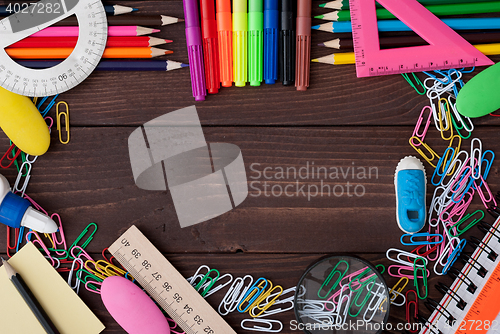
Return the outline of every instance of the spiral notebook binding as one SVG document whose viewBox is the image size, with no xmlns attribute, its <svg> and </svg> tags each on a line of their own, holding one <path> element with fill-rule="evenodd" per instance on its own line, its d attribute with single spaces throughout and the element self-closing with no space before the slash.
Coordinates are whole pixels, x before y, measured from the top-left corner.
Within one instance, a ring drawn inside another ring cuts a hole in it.
<svg viewBox="0 0 500 334">
<path fill-rule="evenodd" d="M 435 286 L 438 291 L 445 295 L 449 294 L 448 295 L 457 302 L 457 307 L 462 310 L 467 306 L 467 304 L 455 291 L 450 289 L 448 286 L 441 282 L 438 282 Z"/>
<path fill-rule="evenodd" d="M 418 315 L 416 319 L 417 319 L 417 321 L 421 323 L 428 329 L 430 334 L 443 334 L 440 330 L 432 326 L 432 324 L 426 319 L 420 315 Z"/>
<path fill-rule="evenodd" d="M 497 219 L 499 216 L 500 218 L 500 210 L 497 206 L 490 204 L 486 211 L 494 218 Z"/>
<path fill-rule="evenodd" d="M 432 298 L 426 298 L 428 299 L 424 302 L 424 306 L 431 312 L 436 311 L 446 318 L 449 325 L 452 326 L 455 320 L 456 320 L 450 312 L 443 306 Z"/>
<path fill-rule="evenodd" d="M 486 234 L 490 233 L 497 238 L 500 243 L 500 231 L 496 228 L 490 224 L 483 221 L 480 221 L 477 226 L 482 232 Z"/>
<path fill-rule="evenodd" d="M 467 287 L 467 291 L 471 293 L 472 294 L 474 294 L 477 288 L 477 287 L 467 275 L 465 275 L 459 270 L 453 267 L 448 271 L 448 275 L 454 279 L 458 279 L 464 283 Z"/>
<path fill-rule="evenodd" d="M 487 245 L 483 242 L 477 238 L 473 236 L 472 235 L 469 239 L 469 242 L 477 248 L 479 248 L 483 250 L 484 252 L 488 253 L 488 259 L 492 260 L 490 261 L 494 261 L 497 259 L 498 255 L 491 247 Z"/>
<path fill-rule="evenodd" d="M 476 259 L 472 258 L 470 254 L 464 253 L 462 253 L 459 258 L 465 263 L 463 264 L 469 264 L 474 268 L 477 270 L 477 274 L 481 277 L 484 278 L 488 272 Z"/>
</svg>

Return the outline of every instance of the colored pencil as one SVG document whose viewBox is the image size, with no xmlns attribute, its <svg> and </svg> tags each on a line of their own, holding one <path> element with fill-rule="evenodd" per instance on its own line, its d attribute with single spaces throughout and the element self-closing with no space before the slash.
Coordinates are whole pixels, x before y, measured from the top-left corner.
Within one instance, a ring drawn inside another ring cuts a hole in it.
<svg viewBox="0 0 500 334">
<path fill-rule="evenodd" d="M 108 37 L 128 37 L 146 35 L 153 33 L 161 31 L 157 29 L 152 29 L 139 26 L 112 26 L 108 28 Z M 77 37 L 79 34 L 79 27 L 75 26 L 66 27 L 49 27 L 31 35 L 31 37 Z"/>
<path fill-rule="evenodd" d="M 454 30 L 485 30 L 500 29 L 500 18 L 453 18 L 443 19 L 442 21 Z M 342 22 L 330 22 L 313 26 L 312 29 L 316 30 L 320 30 L 328 32 L 352 32 L 351 21 L 344 21 Z M 411 29 L 402 22 L 398 20 L 382 20 L 378 22 L 378 28 L 379 32 L 396 31 L 411 31 Z"/>
<path fill-rule="evenodd" d="M 110 15 L 119 15 L 133 12 L 138 11 L 138 9 L 119 5 L 105 5 L 104 7 L 107 14 Z M 0 16 L 9 16 L 16 13 L 12 10 L 12 6 L 15 4 L 11 4 L 11 10 L 7 10 L 8 6 L 4 5 L 0 6 Z M 28 7 L 22 6 L 19 3 L 19 8 L 15 8 L 19 11 L 20 11 L 27 8 Z"/>
<path fill-rule="evenodd" d="M 78 39 L 78 37 L 29 37 L 9 46 L 11 48 L 56 48 L 75 47 Z M 144 36 L 139 36 L 137 37 L 109 37 L 106 43 L 106 47 L 147 47 L 156 46 L 172 42 L 171 40 L 167 40 L 154 37 Z"/>
<path fill-rule="evenodd" d="M 337 65 L 350 64 L 355 64 L 355 57 L 354 52 L 345 52 L 343 53 L 336 53 L 332 54 L 322 57 L 310 60 L 314 62 L 324 63 Z M 473 45 L 485 55 L 489 56 L 494 55 L 500 55 L 500 43 L 493 43 L 489 44 L 479 44 Z"/>
<path fill-rule="evenodd" d="M 149 26 L 147 27 L 156 26 L 163 26 L 180 22 L 185 20 L 174 17 L 162 15 L 123 15 L 121 16 L 111 16 L 107 18 L 108 26 L 125 26 L 123 25 L 131 26 Z M 79 24 L 75 16 L 71 16 L 52 25 L 55 26 L 75 26 Z"/>
<path fill-rule="evenodd" d="M 485 13 L 500 12 L 500 1 L 493 1 L 491 2 L 480 2 L 457 4 L 431 5 L 425 6 L 429 11 L 437 16 L 461 15 Z M 314 16 L 314 18 L 335 21 L 347 21 L 351 19 L 349 10 L 342 10 L 340 11 L 336 11 L 320 15 Z M 376 9 L 377 19 L 395 19 L 396 17 L 389 11 L 383 8 Z"/>
<path fill-rule="evenodd" d="M 320 4 L 319 7 L 324 8 L 343 10 L 349 9 L 349 0 L 334 0 L 324 3 Z M 419 0 L 417 1 L 423 5 L 432 5 L 451 4 L 466 3 L 470 3 L 472 0 Z M 481 0 L 474 3 L 486 2 L 497 1 L 495 0 Z M 378 4 L 377 2 L 377 7 L 382 7 Z"/>
<path fill-rule="evenodd" d="M 411 36 L 402 36 L 384 37 L 380 37 L 379 41 L 381 48 L 388 48 L 405 47 L 423 45 L 428 45 L 419 35 L 413 35 Z M 485 32 L 481 33 L 466 33 L 460 34 L 462 37 L 472 44 L 495 43 L 500 42 L 500 32 Z M 342 50 L 353 50 L 353 42 L 352 38 L 337 38 L 317 45 Z"/>
<path fill-rule="evenodd" d="M 37 319 L 42 327 L 45 333 L 50 334 L 54 334 L 58 331 L 44 310 L 19 273 L 17 273 L 13 267 L 6 261 L 5 261 L 2 256 L 1 260 L 9 279 L 10 280 L 33 314 Z"/>
<path fill-rule="evenodd" d="M 181 68 L 189 67 L 189 65 L 174 61 L 168 60 L 118 60 L 101 60 L 96 68 L 97 70 L 112 71 L 169 71 Z M 53 67 L 60 63 L 60 61 L 54 60 L 18 60 L 19 64 L 28 68 L 41 69 Z"/>
<path fill-rule="evenodd" d="M 15 59 L 62 59 L 66 58 L 70 55 L 74 48 L 7 48 L 6 51 L 8 55 Z M 103 54 L 102 58 L 151 58 L 173 53 L 173 51 L 160 49 L 152 47 L 143 47 L 141 48 L 106 48 Z"/>
</svg>

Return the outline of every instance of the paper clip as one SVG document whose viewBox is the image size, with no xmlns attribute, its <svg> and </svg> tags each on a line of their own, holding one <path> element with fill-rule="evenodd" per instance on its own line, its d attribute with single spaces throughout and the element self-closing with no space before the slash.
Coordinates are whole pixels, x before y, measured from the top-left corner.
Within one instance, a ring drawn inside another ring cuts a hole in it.
<svg viewBox="0 0 500 334">
<path fill-rule="evenodd" d="M 93 222 L 88 225 L 71 245 L 69 248 L 70 250 L 79 245 L 77 245 L 89 231 L 91 227 L 94 227 L 94 229 L 80 247 L 83 251 L 91 241 L 93 239 L 93 235 L 97 232 L 97 225 Z M 73 253 L 71 251 L 70 258 L 74 259 Z M 81 251 L 75 256 L 79 258 Z"/>
<path fill-rule="evenodd" d="M 391 295 L 390 300 L 392 304 L 397 298 L 398 294 L 395 293 L 394 292 L 401 294 L 401 293 L 409 282 L 409 278 L 407 277 L 401 277 L 395 285 L 390 289 L 389 293 L 390 297 Z M 392 296 L 393 294 L 394 293 L 394 296 Z M 397 287 L 397 291 L 396 289 Z"/>
<path fill-rule="evenodd" d="M 390 265 L 388 268 L 388 272 L 389 276 L 400 278 L 405 277 L 409 279 L 414 279 L 414 269 L 412 264 L 412 266 L 398 265 Z M 403 274 L 402 272 L 403 270 L 407 270 L 408 271 L 412 273 L 410 274 Z M 394 268 L 398 269 L 397 270 L 397 274 L 395 274 L 390 270 Z M 430 270 L 427 270 L 428 275 L 430 274 Z M 419 276 L 419 278 L 423 278 L 423 276 Z"/>
<path fill-rule="evenodd" d="M 283 292 L 283 286 L 277 285 L 271 288 L 265 293 L 261 294 L 257 300 L 253 303 L 249 309 L 249 314 L 254 318 L 259 317 L 268 309 L 272 306 Z M 255 309 L 262 310 L 258 314 L 254 314 L 253 311 Z M 260 303 L 265 300 L 263 307 Z M 273 293 L 274 290 L 278 290 L 277 292 Z"/>
<path fill-rule="evenodd" d="M 377 290 L 374 292 L 372 292 L 373 296 L 369 301 L 365 311 L 363 315 L 363 320 L 366 322 L 370 322 L 381 307 L 382 303 L 387 300 L 384 284 L 380 283 L 377 283 Z M 371 316 L 367 317 L 368 312 L 371 312 Z M 370 283 L 375 285 L 375 282 Z M 366 287 L 370 290 L 372 288 Z M 381 293 L 379 291 L 382 289 Z"/>
<path fill-rule="evenodd" d="M 416 245 L 434 245 L 439 244 L 443 242 L 443 238 L 441 234 L 429 234 L 428 232 L 424 232 L 426 233 L 404 234 L 401 236 L 400 240 L 402 244 L 407 246 Z M 408 237 L 410 238 L 409 242 L 405 242 L 403 238 Z M 427 238 L 425 239 L 427 240 L 414 240 L 417 238 L 421 238 L 423 237 Z M 429 240 L 432 238 L 438 238 L 437 242 Z"/>
<path fill-rule="evenodd" d="M 448 233 L 453 237 L 458 237 L 464 233 L 475 225 L 484 218 L 484 211 L 480 210 L 477 210 L 472 213 L 467 214 L 467 215 L 460 220 L 449 228 Z M 468 225 L 463 228 L 464 229 L 460 228 L 464 223 L 468 223 Z M 453 228 L 456 228 L 456 234 L 453 234 L 452 231 Z M 472 218 L 479 213 L 480 217 L 478 218 Z M 470 222 L 468 221 L 471 220 Z"/>
<path fill-rule="evenodd" d="M 482 175 L 483 180 L 486 180 L 488 176 L 490 170 L 495 157 L 495 155 L 493 151 L 489 150 L 485 150 L 482 155 L 481 160 L 481 167 L 485 162 L 485 166 L 481 168 L 483 172 Z M 485 157 L 488 152 L 491 156 L 491 159 L 489 160 Z M 480 188 L 482 185 L 482 180 L 479 186 Z M 475 184 L 474 187 L 476 187 Z"/>
<path fill-rule="evenodd" d="M 0 160 L 0 167 L 5 169 L 8 168 L 14 163 L 21 152 L 21 150 L 16 147 L 14 143 L 13 142 L 7 151 L 6 151 Z M 3 165 L 4 158 L 11 162 L 6 166 Z M 11 159 L 9 156 L 9 155 L 12 151 L 13 156 Z M 17 151 L 14 150 L 18 149 L 17 150 Z"/>
<path fill-rule="evenodd" d="M 351 291 L 356 291 L 361 288 L 362 288 L 367 285 L 368 280 L 375 275 L 377 275 L 375 273 L 371 274 L 372 272 L 371 268 L 367 267 L 360 273 L 361 274 L 356 275 L 354 280 L 350 280 L 349 284 L 348 286 Z M 359 284 L 357 288 L 353 288 L 352 284 L 355 283 Z M 362 277 L 365 276 L 363 281 L 360 280 L 361 276 Z"/>
<path fill-rule="evenodd" d="M 417 121 L 415 128 L 413 132 L 412 137 L 417 137 L 423 141 L 424 140 L 430 124 L 432 115 L 432 110 L 429 106 L 425 106 L 422 110 Z M 422 133 L 418 132 L 421 126 L 424 119 L 424 112 L 428 109 L 429 111 L 429 115 L 422 131 Z M 421 144 L 419 143 L 413 143 L 414 146 L 418 146 Z"/>
<path fill-rule="evenodd" d="M 277 299 L 273 304 L 274 306 L 283 304 L 290 303 L 291 306 L 284 308 L 280 307 L 275 309 L 270 310 L 268 309 L 264 311 L 262 315 L 259 316 L 262 317 L 266 317 L 291 310 L 294 308 L 294 299 L 295 295 L 296 287 L 292 287 L 283 291 L 279 297 L 281 298 L 286 295 L 290 293 L 292 293 L 291 297 L 281 299 Z M 268 303 L 270 302 L 269 298 L 273 299 L 275 294 L 272 294 L 266 298 L 266 302 Z"/>
<path fill-rule="evenodd" d="M 283 329 L 283 325 L 280 321 L 276 320 L 266 319 L 244 319 L 241 323 L 241 328 L 246 330 L 257 331 L 272 333 L 279 333 Z M 245 323 L 248 322 L 254 325 L 252 326 L 254 327 L 248 327 Z M 265 327 L 262 325 L 266 325 Z M 277 329 L 276 327 L 275 325 L 277 325 Z"/>
<path fill-rule="evenodd" d="M 62 144 L 68 144 L 70 140 L 69 116 L 69 107 L 67 103 L 63 101 L 60 102 L 56 104 L 56 121 L 57 129 L 59 133 L 59 139 Z M 61 120 L 61 116 L 64 116 L 65 120 L 65 129 L 67 133 L 67 138 L 64 142 L 62 138 Z M 66 106 L 66 111 L 64 112 L 60 112 L 58 107 L 62 104 Z"/>
<path fill-rule="evenodd" d="M 43 242 L 38 234 L 34 231 L 32 231 L 30 230 L 26 235 L 26 240 L 29 241 L 29 236 L 33 235 L 35 236 L 35 240 L 32 241 L 33 244 L 38 243 L 38 244 L 49 258 L 53 267 L 56 265 L 54 258 L 51 256 L 49 251 L 46 246 Z"/>
<path fill-rule="evenodd" d="M 442 97 L 439 101 L 438 117 L 439 119 L 439 129 L 441 136 L 443 140 L 451 140 L 453 136 L 453 131 L 451 119 L 451 111 L 449 105 L 448 100 Z M 445 137 L 443 133 L 448 130 L 450 130 L 450 134 L 449 137 Z M 444 112 L 444 117 L 442 117 L 442 110 L 446 105 L 446 109 Z M 443 125 L 443 118 L 444 118 L 446 126 L 444 128 Z M 440 103 L 443 101 L 443 104 Z"/>
<path fill-rule="evenodd" d="M 208 286 L 200 293 L 203 298 L 212 287 L 215 283 L 219 277 L 220 275 L 219 271 L 216 269 L 211 269 L 194 288 L 198 291 L 201 289 L 203 284 L 208 280 L 209 280 Z M 210 274 L 215 271 L 216 275 L 214 278 L 210 277 Z"/>
<path fill-rule="evenodd" d="M 478 161 L 480 162 L 482 157 L 482 142 L 477 138 L 472 138 L 471 142 L 470 165 L 472 170 L 472 174 L 471 175 L 475 180 L 479 179 L 479 178 L 481 174 L 481 163 L 478 163 L 476 168 L 474 161 Z M 476 142 L 478 147 L 474 147 L 474 145 L 475 141 Z"/>
<path fill-rule="evenodd" d="M 351 303 L 349 309 L 349 315 L 352 317 L 357 317 L 368 301 L 373 289 L 374 285 L 375 284 L 372 284 L 370 289 L 369 287 L 368 292 L 365 297 L 361 302 L 362 303 L 358 303 L 358 300 L 361 296 L 364 291 L 364 288 L 355 290 L 357 291 L 354 297 L 352 298 Z M 366 284 L 363 286 L 367 286 L 370 283 L 375 281 L 377 278 L 377 276 L 374 276 L 366 281 Z M 355 308 L 359 308 L 357 312 L 353 314 L 351 311 L 354 311 Z"/>
<path fill-rule="evenodd" d="M 13 251 L 17 249 L 19 242 L 18 243 L 19 233 L 19 229 L 15 229 L 9 226 L 5 226 L 7 227 L 7 255 L 9 258 L 12 257 L 13 254 L 10 253 L 10 251 Z M 14 230 L 14 242 L 12 246 L 11 242 L 12 238 L 11 235 L 11 229 Z"/>
<path fill-rule="evenodd" d="M 411 79 L 406 72 L 401 74 L 403 77 L 412 88 L 420 95 L 425 95 L 426 93 L 426 89 L 425 87 L 420 80 L 416 75 L 416 74 L 412 72 L 413 79 L 415 82 L 414 84 Z M 419 91 L 418 86 L 422 87 L 423 88 L 423 92 Z"/>
<path fill-rule="evenodd" d="M 246 312 L 249 308 L 255 301 L 263 292 L 269 284 L 271 289 L 272 287 L 272 282 L 262 277 L 257 280 L 254 283 L 248 290 L 245 294 L 242 299 L 239 303 L 237 307 L 238 312 L 242 313 Z M 241 309 L 242 306 L 246 301 L 249 304 L 243 309 Z"/>
<path fill-rule="evenodd" d="M 55 245 L 55 248 L 59 248 L 59 246 L 62 246 L 64 250 L 67 250 L 67 247 L 61 219 L 59 215 L 60 214 L 55 213 L 50 216 L 50 217 L 55 221 L 58 226 L 58 231 L 61 237 L 59 241 L 57 238 L 57 232 L 53 233 L 52 234 L 52 239 Z M 59 251 L 55 251 L 56 254 L 60 256 L 69 253 L 62 252 L 63 254 L 59 254 L 62 253 Z"/>
<path fill-rule="evenodd" d="M 450 165 L 453 160 L 455 152 L 454 148 L 450 147 L 448 147 L 444 152 L 442 157 L 438 160 L 436 167 L 431 178 L 431 183 L 436 186 L 440 185 L 447 174 Z M 450 151 L 452 152 L 451 154 L 451 158 L 452 159 L 448 160 L 448 156 Z M 435 176 L 439 176 L 439 181 L 435 181 Z M 441 169 L 444 172 L 440 172 Z"/>
<path fill-rule="evenodd" d="M 318 297 L 321 299 L 326 299 L 330 294 L 337 286 L 345 275 L 349 268 L 349 263 L 344 260 L 340 260 L 331 271 L 330 273 L 321 286 L 317 293 Z M 320 292 L 329 284 L 333 277 L 338 274 L 338 277 L 334 284 L 333 283 L 330 289 L 329 289 L 325 295 L 320 295 Z M 342 272 L 336 269 L 338 268 L 341 263 L 344 263 L 346 267 L 344 271 Z"/>
<path fill-rule="evenodd" d="M 415 290 L 408 290 L 406 293 L 406 322 L 411 325 L 410 326 L 410 330 L 409 328 L 410 333 L 414 333 L 418 332 L 418 328 L 414 330 L 414 323 L 411 318 L 411 305 L 414 305 L 413 319 L 416 319 L 418 316 L 418 298 L 417 294 Z M 415 300 L 409 300 L 409 293 L 413 293 L 415 297 Z"/>
<path fill-rule="evenodd" d="M 72 289 L 75 290 L 78 295 L 81 283 L 81 280 L 78 280 L 78 278 L 75 278 L 75 282 L 74 286 L 72 283 L 73 279 L 73 275 L 75 272 L 75 277 L 78 277 L 76 273 L 79 269 L 83 267 L 83 260 L 77 258 L 73 260 L 70 272 L 69 273 L 67 282 Z M 78 263 L 79 268 L 75 268 L 75 264 Z M 80 279 L 81 277 L 81 271 L 80 274 Z"/>
<path fill-rule="evenodd" d="M 86 270 L 102 280 L 106 279 L 108 275 L 104 275 L 101 271 L 100 273 L 100 269 L 97 268 L 96 262 L 89 260 L 87 260 L 84 265 L 84 266 Z M 89 265 L 91 262 L 94 266 L 96 270 L 91 269 L 89 266 Z"/>
<path fill-rule="evenodd" d="M 427 282 L 427 278 L 426 259 L 420 257 L 414 260 L 414 270 L 415 268 L 414 275 L 414 287 L 415 285 L 417 291 L 417 295 L 419 299 L 423 299 L 427 298 L 428 292 Z M 424 296 L 421 296 L 420 293 L 418 281 L 418 272 L 421 271 L 422 273 L 423 279 L 423 283 L 425 294 Z M 421 260 L 424 263 L 421 265 L 417 265 L 417 261 Z"/>
<path fill-rule="evenodd" d="M 447 261 L 449 257 L 453 251 L 460 243 L 460 239 L 456 237 L 451 237 L 450 239 L 444 248 L 443 248 L 439 257 L 434 265 L 434 273 L 437 275 L 443 275 L 442 269 L 441 271 L 437 270 L 438 266 L 439 265 L 440 265 L 444 268 L 446 265 L 448 261 Z M 455 242 L 457 246 L 453 246 L 453 242 Z M 443 261 L 446 257 L 446 262 L 443 263 Z"/>
<path fill-rule="evenodd" d="M 389 248 L 386 252 L 386 257 L 391 261 L 404 265 L 404 266 L 413 267 L 414 263 L 403 259 L 402 257 L 405 256 L 409 258 L 409 259 L 413 259 L 422 258 L 418 256 L 418 255 L 401 250 L 394 248 Z M 390 255 L 391 251 L 396 253 L 396 258 L 392 258 Z M 427 266 L 427 261 L 424 257 L 424 261 Z"/>
<path fill-rule="evenodd" d="M 84 257 L 88 260 L 95 262 L 91 256 L 82 248 L 79 246 L 74 246 L 72 247 L 71 247 L 69 252 L 70 256 L 71 259 Z M 78 255 L 75 256 L 74 251 L 77 250 L 79 251 Z"/>
<path fill-rule="evenodd" d="M 227 273 L 217 279 L 216 282 L 220 282 L 221 281 L 226 277 L 230 278 L 229 279 L 226 283 L 223 283 L 211 288 L 205 295 L 204 297 L 206 298 L 211 295 L 222 289 L 226 286 L 230 284 L 233 280 L 233 276 L 231 274 Z"/>
<path fill-rule="evenodd" d="M 432 161 L 436 159 L 440 160 L 438 159 L 442 158 L 432 149 L 425 143 L 417 137 L 413 136 L 409 140 L 410 145 L 425 159 L 429 164 L 435 168 L 436 168 L 436 166 Z M 431 156 L 426 156 L 422 150 L 416 146 L 413 145 L 413 140 L 416 140 L 419 145 L 420 146 L 424 147 Z"/>
<path fill-rule="evenodd" d="M 249 275 L 242 277 L 244 278 L 239 277 L 234 280 L 232 284 L 229 288 L 219 305 L 218 310 L 219 314 L 224 316 L 236 310 L 237 306 L 246 294 L 253 282 L 253 277 Z M 250 278 L 250 282 L 245 286 L 245 279 Z M 223 311 L 221 310 L 221 306 L 226 309 Z"/>
<path fill-rule="evenodd" d="M 36 105 L 37 108 L 40 112 L 43 118 L 44 117 L 45 117 L 55 103 L 55 101 L 59 95 L 58 93 L 57 96 L 56 94 L 42 112 L 41 110 L 40 110 L 45 101 L 49 98 L 47 97 L 42 98 L 40 102 Z M 36 103 L 35 101 L 34 103 Z"/>
<path fill-rule="evenodd" d="M 457 260 L 466 244 L 466 240 L 462 239 L 458 245 L 452 252 L 451 254 L 448 258 L 444 267 L 442 270 L 442 274 L 445 275 L 447 274 L 450 268 L 455 262 Z"/>
<path fill-rule="evenodd" d="M 462 141 L 461 137 L 457 135 L 453 135 L 449 142 L 449 143 L 448 147 L 450 148 L 454 147 L 454 142 L 456 138 L 459 141 L 454 149 L 451 159 L 450 158 L 451 163 L 448 168 L 447 170 L 443 169 L 443 172 L 446 172 L 446 175 L 449 176 L 453 175 L 455 171 L 456 167 L 456 161 L 455 159 L 458 155 L 460 151 Z M 450 152 L 446 153 L 449 154 L 449 153 Z M 445 161 L 447 160 L 446 158 Z"/>
<path fill-rule="evenodd" d="M 490 201 L 495 208 L 497 205 L 495 198 L 491 192 L 491 191 L 488 185 L 481 175 L 479 177 L 481 181 L 480 185 L 478 186 L 474 180 L 474 184 L 478 192 L 478 194 L 484 206 L 485 206 L 488 210 L 489 206 Z M 487 200 L 485 196 L 485 192 L 486 192 L 489 196 Z M 484 193 L 482 189 L 484 187 L 485 191 Z"/>
<path fill-rule="evenodd" d="M 198 284 L 196 281 L 199 277 L 200 281 L 205 275 L 200 273 L 202 271 L 200 270 L 206 269 L 208 274 L 209 270 L 210 272 L 210 268 L 209 267 L 205 265 L 201 265 L 197 270 L 194 275 L 188 278 L 187 279 L 187 280 L 193 287 L 197 285 Z"/>
</svg>

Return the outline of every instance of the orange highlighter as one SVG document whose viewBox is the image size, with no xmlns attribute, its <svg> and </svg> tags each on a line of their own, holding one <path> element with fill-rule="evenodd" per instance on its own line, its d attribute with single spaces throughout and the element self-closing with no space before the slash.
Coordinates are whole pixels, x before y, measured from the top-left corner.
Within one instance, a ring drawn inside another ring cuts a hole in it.
<svg viewBox="0 0 500 334">
<path fill-rule="evenodd" d="M 216 0 L 218 41 L 219 53 L 220 79 L 223 87 L 231 87 L 233 80 L 233 61 L 232 38 L 232 25 L 231 0 Z"/>
<path fill-rule="evenodd" d="M 201 23 L 203 46 L 205 71 L 206 86 L 209 94 L 215 94 L 219 92 L 220 84 L 220 79 L 219 58 L 217 40 L 217 28 L 215 12 L 215 4 L 213 0 L 200 0 L 201 11 Z"/>
</svg>

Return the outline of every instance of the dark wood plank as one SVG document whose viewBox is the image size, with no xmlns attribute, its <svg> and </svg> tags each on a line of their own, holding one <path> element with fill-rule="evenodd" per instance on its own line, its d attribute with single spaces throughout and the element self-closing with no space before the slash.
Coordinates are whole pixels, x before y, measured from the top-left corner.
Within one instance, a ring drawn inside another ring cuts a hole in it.
<svg viewBox="0 0 500 334">
<path fill-rule="evenodd" d="M 252 181 L 249 196 L 238 208 L 207 222 L 180 229 L 169 192 L 140 191 L 134 184 L 128 154 L 127 139 L 133 128 L 73 128 L 70 145 L 62 145 L 54 140 L 51 150 L 34 164 L 28 193 L 50 212 L 60 212 L 68 240 L 73 241 L 89 222 L 96 222 L 100 228 L 89 249 L 94 253 L 108 246 L 131 224 L 137 224 L 163 252 L 234 252 L 238 250 L 253 252 L 317 253 L 322 252 L 383 252 L 388 248 L 399 244 L 400 231 L 395 221 L 394 170 L 400 158 L 416 154 L 407 142 L 412 130 L 408 127 L 348 128 L 204 128 L 207 142 L 231 142 L 242 148 L 248 179 Z M 483 148 L 498 152 L 497 127 L 477 128 L 473 134 L 483 141 Z M 319 179 L 316 172 L 313 180 L 311 165 L 339 169 L 339 179 Z M 376 167 L 378 176 L 374 172 L 371 178 L 358 179 L 358 174 L 342 176 L 341 169 Z M 439 138 L 436 129 L 431 129 L 426 140 L 437 152 L 443 152 L 447 145 Z M 278 168 L 305 169 L 309 162 L 309 173 L 295 176 L 291 172 L 287 179 L 278 174 Z M 488 181 L 493 192 L 499 189 L 498 165 L 494 162 Z M 315 197 L 307 198 L 307 187 L 311 187 L 311 196 L 322 181 L 331 187 L 330 197 L 327 188 Z M 364 187 L 364 196 L 347 195 L 347 181 L 352 188 L 358 184 L 358 195 Z M 10 181 L 14 182 L 14 169 L 4 171 Z M 287 194 L 277 192 L 289 185 L 294 189 Z M 275 187 L 274 196 L 268 187 L 266 196 L 264 182 Z M 463 143 L 463 148 L 469 150 L 468 140 Z M 1 147 L 5 150 L 8 142 L 4 139 Z M 426 166 L 429 179 L 433 169 Z M 429 186 L 428 202 L 434 188 Z M 471 208 L 482 208 L 477 201 Z M 4 240 L 0 240 L 0 248 L 5 249 Z M 337 197 L 333 192 L 340 195 L 341 186 L 345 193 Z M 266 175 L 262 174 L 267 167 Z"/>
</svg>

